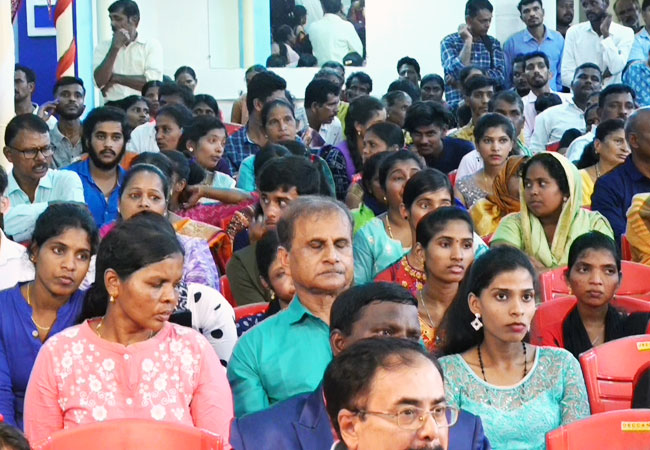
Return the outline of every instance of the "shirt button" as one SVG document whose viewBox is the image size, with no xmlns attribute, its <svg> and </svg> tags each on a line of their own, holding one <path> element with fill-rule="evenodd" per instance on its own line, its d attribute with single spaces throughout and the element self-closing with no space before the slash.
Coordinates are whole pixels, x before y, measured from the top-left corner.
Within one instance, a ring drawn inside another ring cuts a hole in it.
<svg viewBox="0 0 650 450">
<path fill-rule="evenodd" d="M 32 332 L 32 336 L 36 338 L 38 337 L 38 332 L 37 330 L 33 330 Z"/>
<path fill-rule="evenodd" d="M 130 406 L 131 406 L 133 402 L 131 398 L 127 398 L 126 400 L 126 404 Z"/>
<path fill-rule="evenodd" d="M 125 354 L 124 357 L 125 360 L 128 360 L 130 358 L 129 354 Z"/>
</svg>

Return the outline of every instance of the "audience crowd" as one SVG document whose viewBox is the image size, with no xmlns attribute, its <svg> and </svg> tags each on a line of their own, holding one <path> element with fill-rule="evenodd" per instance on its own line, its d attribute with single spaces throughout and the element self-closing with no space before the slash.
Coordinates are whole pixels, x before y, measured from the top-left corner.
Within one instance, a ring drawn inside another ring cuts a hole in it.
<svg viewBox="0 0 650 450">
<path fill-rule="evenodd" d="M 585 351 L 626 336 L 650 334 L 650 300 L 623 301 L 617 294 L 629 262 L 650 263 L 650 0 L 615 0 L 611 16 L 608 0 L 580 0 L 586 21 L 574 24 L 574 1 L 557 0 L 557 28 L 544 26 L 545 0 L 520 0 L 516 8 L 525 28 L 502 43 L 488 33 L 495 10 L 489 0 L 467 0 L 463 24 L 440 42 L 442 74 L 421 74 L 420 63 L 408 55 L 396 62 L 397 78 L 381 98 L 371 96 L 374 81 L 361 69 L 347 74 L 346 66 L 363 64 L 365 56 L 364 0 L 271 0 L 272 48 L 267 67 L 321 67 L 305 90 L 303 104 L 297 103 L 284 79 L 263 65 L 246 70 L 246 92 L 235 102 L 229 122 L 213 96 L 195 93 L 198 77 L 190 66 L 179 67 L 172 78 L 163 76 L 161 44 L 138 33 L 140 13 L 134 0 L 116 0 L 108 9 L 114 37 L 95 48 L 94 83 L 102 92 L 103 105 L 86 112 L 85 97 L 91 81 L 65 75 L 54 82 L 52 103 L 33 104 L 36 75 L 28 66 L 15 65 L 15 115 L 6 128 L 4 154 L 12 167 L 0 172 L 0 301 L 6 306 L 0 314 L 0 449 L 26 449 L 64 430 L 116 419 L 145 419 L 197 427 L 222 436 L 226 449 L 544 449 L 548 432 L 591 416 L 591 407 L 579 358 Z M 563 314 L 551 316 L 539 281 L 558 273 L 569 294 Z M 650 408 L 650 375 L 639 370 L 630 406 Z"/>
</svg>

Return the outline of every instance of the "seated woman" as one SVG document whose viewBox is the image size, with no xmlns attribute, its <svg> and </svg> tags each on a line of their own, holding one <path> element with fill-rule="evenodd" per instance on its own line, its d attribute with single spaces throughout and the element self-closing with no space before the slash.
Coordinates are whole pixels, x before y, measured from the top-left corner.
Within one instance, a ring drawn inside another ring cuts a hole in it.
<svg viewBox="0 0 650 450">
<path fill-rule="evenodd" d="M 591 208 L 591 199 L 596 181 L 602 176 L 624 163 L 631 151 L 627 142 L 625 135 L 625 121 L 618 119 L 610 119 L 599 124 L 595 132 L 595 138 L 592 144 L 586 147 L 577 165 L 582 180 L 583 198 L 582 206 L 587 208 Z"/>
<path fill-rule="evenodd" d="M 578 361 L 564 349 L 534 346 L 524 342 L 535 310 L 535 289 L 537 275 L 526 255 L 513 247 L 497 247 L 475 260 L 462 291 L 450 307 L 443 321 L 441 332 L 443 357 L 439 360 L 445 375 L 446 400 L 449 404 L 480 416 L 488 439 L 494 449 L 544 449 L 546 433 L 559 427 L 587 417 L 590 412 L 584 380 Z"/>
<path fill-rule="evenodd" d="M 566 277 L 572 293 L 577 297 L 577 304 L 563 317 L 558 317 L 557 323 L 545 323 L 541 330 L 533 329 L 531 333 L 531 342 L 540 345 L 548 345 L 562 347 L 569 351 L 578 359 L 580 354 L 599 344 L 631 335 L 650 333 L 650 313 L 637 313 L 627 314 L 610 305 L 622 278 L 621 261 L 616 244 L 611 238 L 599 232 L 593 231 L 580 236 L 573 242 L 569 251 Z"/>
<path fill-rule="evenodd" d="M 364 163 L 360 185 L 363 191 L 362 202 L 359 207 L 351 211 L 354 221 L 354 234 L 375 217 L 386 212 L 386 208 L 385 197 L 382 191 L 379 181 L 379 168 L 382 162 L 389 156 L 389 152 L 382 152 L 369 157 Z"/>
<path fill-rule="evenodd" d="M 204 170 L 205 174 L 201 184 L 215 188 L 226 189 L 230 189 L 234 188 L 236 183 L 234 179 L 228 175 L 216 169 L 223 158 L 225 146 L 228 138 L 226 129 L 224 124 L 213 116 L 198 116 L 193 119 L 189 125 L 183 128 L 182 133 L 182 137 L 179 145 L 182 149 L 185 152 Z"/>
<path fill-rule="evenodd" d="M 392 123 L 388 122 L 380 122 L 369 127 L 364 136 L 364 145 L 362 155 L 364 167 L 360 173 L 355 175 L 346 196 L 346 205 L 351 209 L 357 208 L 361 205 L 364 194 L 364 189 L 360 182 L 361 180 L 366 161 L 374 155 L 380 153 L 398 151 L 404 147 L 404 136 L 400 127 Z"/>
<path fill-rule="evenodd" d="M 608 221 L 598 212 L 588 211 L 582 208 L 582 188 L 581 179 L 575 166 L 563 156 L 553 152 L 546 152 L 534 156 L 525 163 L 522 169 L 522 185 L 520 185 L 520 212 L 504 217 L 493 236 L 492 245 L 510 245 L 518 248 L 526 253 L 537 270 L 544 271 L 566 265 L 568 253 L 566 250 L 578 236 L 593 230 L 600 231 L 611 237 L 613 233 Z"/>
<path fill-rule="evenodd" d="M 520 171 L 522 166 L 528 158 L 523 156 L 511 156 L 493 181 L 493 193 L 479 200 L 471 207 L 469 211 L 475 225 L 476 231 L 483 238 L 490 236 L 495 232 L 502 218 L 511 213 L 516 213 L 520 211 L 520 196 L 519 187 Z"/>
<path fill-rule="evenodd" d="M 201 428 L 220 435 L 228 441 L 230 423 L 233 418 L 233 402 L 225 371 L 206 339 L 193 329 L 167 322 L 178 303 L 177 288 L 183 276 L 183 247 L 171 231 L 163 229 L 167 224 L 159 217 L 157 227 L 152 227 L 152 221 L 135 218 L 119 224 L 101 243 L 97 257 L 97 276 L 86 300 L 87 304 L 106 311 L 104 315 L 85 321 L 58 334 L 44 345 L 35 362 L 25 400 L 25 430 L 29 441 L 36 443 L 63 429 L 70 429 L 80 425 L 116 419 L 145 419 L 178 423 Z"/>
<path fill-rule="evenodd" d="M 199 94 L 194 96 L 194 105 L 192 109 L 192 112 L 195 117 L 205 115 L 214 117 L 220 119 L 221 113 L 219 108 L 218 103 L 214 97 L 210 95 L 206 94 Z"/>
<path fill-rule="evenodd" d="M 483 167 L 475 173 L 459 179 L 455 186 L 455 195 L 467 208 L 471 208 L 479 199 L 484 198 L 493 193 L 494 180 L 501 171 L 505 165 L 509 154 L 512 150 L 516 138 L 515 129 L 510 119 L 500 114 L 494 113 L 489 113 L 480 118 L 474 129 L 474 137 L 477 150 L 483 162 Z"/>
<path fill-rule="evenodd" d="M 286 309 L 295 296 L 295 288 L 291 276 L 282 266 L 277 256 L 279 244 L 279 239 L 276 231 L 271 229 L 258 241 L 255 250 L 255 256 L 262 286 L 270 292 L 270 301 L 266 310 L 262 313 L 247 317 L 237 322 L 237 333 L 239 337 L 246 331 L 258 323 L 282 310 Z"/>
<path fill-rule="evenodd" d="M 148 100 L 149 104 L 149 113 L 151 117 L 156 117 L 160 108 L 159 97 L 159 89 L 162 84 L 162 82 L 158 80 L 152 80 L 145 83 L 142 89 L 141 93 L 144 98 Z"/>
<path fill-rule="evenodd" d="M 156 117 L 156 123 L 155 127 L 156 133 L 156 143 L 160 151 L 167 150 L 183 150 L 180 145 L 184 130 L 192 123 L 193 117 L 191 111 L 183 105 L 171 104 L 161 108 Z"/>
<path fill-rule="evenodd" d="M 634 196 L 631 205 L 627 212 L 627 226 L 625 235 L 630 246 L 632 261 L 647 265 L 650 265 L 650 193 L 642 193 Z"/>
<path fill-rule="evenodd" d="M 175 71 L 174 76 L 174 82 L 180 86 L 184 86 L 191 90 L 193 94 L 195 90 L 197 85 L 198 80 L 195 71 L 191 67 L 187 66 L 181 66 Z"/>
<path fill-rule="evenodd" d="M 94 220 L 85 207 L 69 203 L 51 204 L 37 219 L 29 251 L 30 259 L 35 265 L 35 279 L 0 292 L 2 311 L 0 315 L 0 376 L 0 413 L 8 424 L 23 429 L 23 404 L 28 381 L 35 359 L 44 341 L 76 323 L 82 308 L 85 291 L 78 290 L 88 270 L 91 257 L 95 252 L 98 241 L 98 233 Z"/>
<path fill-rule="evenodd" d="M 288 101 L 281 99 L 277 99 L 269 102 L 265 104 L 261 112 L 262 126 L 270 144 L 277 144 L 286 141 L 292 141 L 297 139 L 297 129 L 294 108 Z M 256 188 L 254 169 L 256 155 L 250 155 L 243 160 L 240 166 L 237 187 L 247 192 L 253 192 Z"/>
<path fill-rule="evenodd" d="M 120 221 L 126 220 L 143 211 L 150 211 L 163 216 L 167 214 L 170 191 L 170 180 L 159 168 L 151 164 L 145 164 L 138 162 L 128 171 L 120 188 L 119 209 L 121 218 L 116 221 L 101 228 L 101 234 L 104 238 L 111 232 Z M 179 239 L 183 245 L 185 252 L 183 282 L 188 283 L 197 283 L 220 290 L 219 275 L 206 240 L 178 235 Z"/>
<path fill-rule="evenodd" d="M 271 48 L 271 53 L 281 56 L 286 61 L 285 66 L 288 67 L 297 67 L 300 57 L 296 51 L 292 47 L 296 41 L 296 36 L 291 26 L 285 24 L 277 28 L 273 34 L 273 42 Z"/>
<path fill-rule="evenodd" d="M 404 186 L 401 209 L 402 213 L 409 223 L 412 236 L 412 242 L 416 243 L 414 247 L 398 261 L 377 276 L 374 281 L 382 281 L 395 282 L 410 290 L 413 295 L 417 297 L 427 279 L 426 272 L 431 270 L 426 268 L 425 253 L 421 250 L 426 248 L 431 237 L 426 242 L 420 242 L 417 236 L 417 231 L 420 221 L 430 213 L 440 208 L 453 206 L 452 188 L 448 177 L 437 169 L 427 168 L 413 175 Z M 473 251 L 476 257 L 485 252 L 488 248 L 477 234 L 473 233 Z"/>
<path fill-rule="evenodd" d="M 343 202 L 355 174 L 361 171 L 363 163 L 362 156 L 362 150 L 364 146 L 364 138 L 366 130 L 375 123 L 382 122 L 386 120 L 386 111 L 382 102 L 378 99 L 368 96 L 361 96 L 356 98 L 351 102 L 345 117 L 345 135 L 346 139 L 335 147 L 326 146 L 319 150 L 319 154 L 327 163 L 330 168 L 336 184 L 336 197 Z"/>
<path fill-rule="evenodd" d="M 373 281 L 376 276 L 398 260 L 409 251 L 413 244 L 411 230 L 408 222 L 401 213 L 400 208 L 402 201 L 402 190 L 408 179 L 423 168 L 420 158 L 415 154 L 404 149 L 388 156 L 381 164 L 379 170 L 379 183 L 384 197 L 388 205 L 387 212 L 372 219 L 354 235 L 353 249 L 354 255 L 354 272 L 355 284 L 362 284 Z"/>
<path fill-rule="evenodd" d="M 149 104 L 148 100 L 141 96 L 137 95 L 132 95 L 118 101 L 112 102 L 110 106 L 114 106 L 123 110 L 126 114 L 127 123 L 130 130 L 131 131 L 140 125 L 147 123 L 150 119 Z"/>
</svg>

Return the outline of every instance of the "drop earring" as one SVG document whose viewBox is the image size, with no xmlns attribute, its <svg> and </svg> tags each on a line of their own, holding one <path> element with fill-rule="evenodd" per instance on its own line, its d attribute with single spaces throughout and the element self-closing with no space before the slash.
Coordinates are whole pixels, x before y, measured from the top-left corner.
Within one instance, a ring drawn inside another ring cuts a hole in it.
<svg viewBox="0 0 650 450">
<path fill-rule="evenodd" d="M 481 318 L 480 314 L 476 313 L 475 314 L 475 318 L 471 321 L 471 325 L 474 329 L 475 331 L 479 331 L 483 326 L 482 321 L 479 319 Z"/>
</svg>

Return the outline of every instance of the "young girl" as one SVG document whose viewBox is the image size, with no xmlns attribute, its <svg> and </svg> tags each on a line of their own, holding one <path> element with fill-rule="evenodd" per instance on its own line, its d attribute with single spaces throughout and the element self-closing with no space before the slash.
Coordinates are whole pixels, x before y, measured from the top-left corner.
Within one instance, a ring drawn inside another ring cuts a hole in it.
<svg viewBox="0 0 650 450">
<path fill-rule="evenodd" d="M 566 350 L 548 347 L 537 347 L 526 343 L 525 339 L 535 310 L 535 290 L 537 275 L 526 255 L 513 247 L 499 247 L 489 251 L 474 262 L 464 286 L 444 318 L 441 332 L 443 357 L 439 360 L 445 375 L 446 400 L 449 404 L 480 416 L 487 436 L 493 449 L 545 449 L 545 434 L 559 427 L 587 417 L 590 412 L 584 380 L 578 361 Z"/>
<path fill-rule="evenodd" d="M 382 152 L 374 155 L 365 161 L 362 173 L 362 177 L 359 184 L 362 189 L 362 201 L 358 208 L 351 210 L 354 220 L 354 231 L 355 233 L 375 217 L 386 212 L 386 203 L 384 195 L 379 182 L 379 169 L 381 164 L 390 154 L 387 152 Z"/>
<path fill-rule="evenodd" d="M 0 346 L 4 349 L 0 354 L 0 406 L 0 413 L 8 424 L 23 429 L 23 403 L 31 370 L 37 355 L 45 341 L 66 328 L 75 324 L 82 309 L 85 291 L 78 290 L 89 268 L 91 256 L 95 253 L 98 242 L 98 233 L 94 220 L 85 207 L 67 203 L 52 204 L 40 215 L 36 222 L 29 253 L 35 268 L 35 281 L 20 284 L 1 292 L 2 313 L 0 317 Z"/>
<path fill-rule="evenodd" d="M 184 131 L 192 122 L 192 113 L 186 106 L 173 104 L 162 107 L 156 117 L 156 123 L 155 127 L 156 133 L 156 140 L 159 150 L 176 150 L 180 149 L 181 139 Z"/>
<path fill-rule="evenodd" d="M 493 183 L 495 178 L 505 165 L 508 155 L 512 150 L 515 139 L 515 130 L 511 121 L 504 116 L 494 113 L 489 113 L 480 118 L 474 130 L 475 143 L 478 151 L 483 161 L 483 168 L 477 172 L 462 178 L 456 183 L 455 192 L 456 197 L 468 208 L 481 198 L 493 193 Z"/>
</svg>

